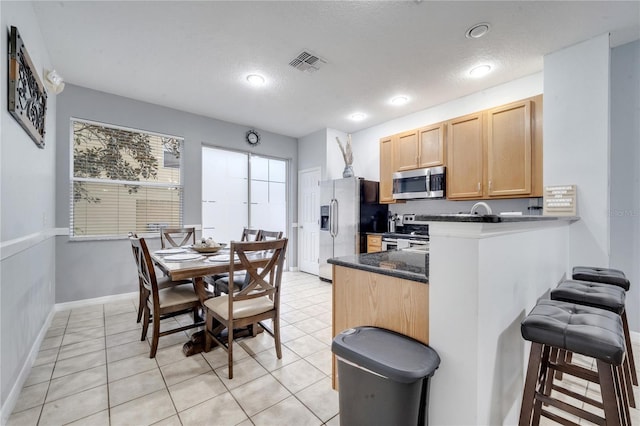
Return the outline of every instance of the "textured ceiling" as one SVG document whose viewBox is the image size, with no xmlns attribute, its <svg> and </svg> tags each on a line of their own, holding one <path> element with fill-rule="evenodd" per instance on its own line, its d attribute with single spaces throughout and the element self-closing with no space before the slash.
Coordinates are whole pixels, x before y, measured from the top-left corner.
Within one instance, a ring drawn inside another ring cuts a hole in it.
<svg viewBox="0 0 640 426">
<path fill-rule="evenodd" d="M 609 31 L 613 46 L 640 38 L 640 1 L 497 1 L 447 2 L 417 1 L 294 1 L 231 1 L 166 1 L 156 2 L 34 1 L 34 8 L 54 66 L 69 83 L 298 138 L 326 127 L 353 132 L 542 70 L 544 55 Z M 304 49 L 328 61 L 317 73 L 303 73 L 287 64 Z M 465 38 L 466 29 L 479 22 L 491 23 L 491 30 L 485 37 L 475 40 Z M 480 63 L 491 63 L 494 71 L 482 79 L 467 78 L 468 69 Z M 257 90 L 246 83 L 247 73 L 261 72 L 268 83 Z M 411 102 L 401 107 L 390 106 L 388 100 L 400 92 L 411 97 Z M 347 119 L 355 110 L 368 114 L 360 123 Z"/>
</svg>

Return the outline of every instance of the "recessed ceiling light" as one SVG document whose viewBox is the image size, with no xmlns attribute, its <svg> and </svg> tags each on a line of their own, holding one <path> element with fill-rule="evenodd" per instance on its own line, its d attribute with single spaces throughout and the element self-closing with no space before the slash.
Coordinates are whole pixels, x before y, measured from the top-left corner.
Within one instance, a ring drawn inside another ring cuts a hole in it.
<svg viewBox="0 0 640 426">
<path fill-rule="evenodd" d="M 491 71 L 491 67 L 492 66 L 484 64 L 486 65 L 480 65 L 473 68 L 469 71 L 469 73 L 472 77 L 477 78 L 481 77 L 487 74 Z"/>
<path fill-rule="evenodd" d="M 490 24 L 488 23 L 480 23 L 475 25 L 468 29 L 465 35 L 468 38 L 473 39 L 477 39 L 482 37 L 488 33 L 490 29 Z"/>
<path fill-rule="evenodd" d="M 263 76 L 256 74 L 251 74 L 246 77 L 246 78 L 249 83 L 254 86 L 261 86 L 265 84 L 265 79 Z"/>
<path fill-rule="evenodd" d="M 361 112 L 358 112 L 351 114 L 349 118 L 354 121 L 361 121 L 365 119 L 366 117 L 367 116 L 363 113 Z"/>
<path fill-rule="evenodd" d="M 393 97 L 390 101 L 390 103 L 395 106 L 401 106 L 405 104 L 409 101 L 409 98 L 407 96 L 403 95 Z"/>
</svg>

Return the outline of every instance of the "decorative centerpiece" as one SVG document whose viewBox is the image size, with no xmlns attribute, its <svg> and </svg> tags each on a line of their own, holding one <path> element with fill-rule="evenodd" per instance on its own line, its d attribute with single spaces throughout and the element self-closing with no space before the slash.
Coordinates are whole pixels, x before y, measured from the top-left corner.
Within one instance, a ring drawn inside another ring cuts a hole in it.
<svg viewBox="0 0 640 426">
<path fill-rule="evenodd" d="M 352 135 L 348 134 L 348 140 L 347 138 L 346 149 L 343 145 L 338 137 L 336 137 L 336 140 L 342 153 L 345 164 L 345 167 L 343 171 L 343 177 L 346 178 L 354 176 L 352 165 L 353 161 L 353 155 L 351 143 L 351 136 Z"/>
<path fill-rule="evenodd" d="M 222 249 L 226 244 L 220 243 L 215 242 L 212 238 L 202 238 L 201 242 L 191 246 L 192 249 L 200 253 L 214 253 Z"/>
</svg>

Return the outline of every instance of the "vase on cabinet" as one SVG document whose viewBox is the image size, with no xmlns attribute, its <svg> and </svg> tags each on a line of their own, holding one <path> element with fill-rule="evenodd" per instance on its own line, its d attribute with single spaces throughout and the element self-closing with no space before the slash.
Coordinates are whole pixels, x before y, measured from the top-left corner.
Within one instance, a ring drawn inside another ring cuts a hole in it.
<svg viewBox="0 0 640 426">
<path fill-rule="evenodd" d="M 354 176 L 354 172 L 352 166 L 353 165 L 345 165 L 345 167 L 343 171 L 343 178 L 353 177 Z"/>
</svg>

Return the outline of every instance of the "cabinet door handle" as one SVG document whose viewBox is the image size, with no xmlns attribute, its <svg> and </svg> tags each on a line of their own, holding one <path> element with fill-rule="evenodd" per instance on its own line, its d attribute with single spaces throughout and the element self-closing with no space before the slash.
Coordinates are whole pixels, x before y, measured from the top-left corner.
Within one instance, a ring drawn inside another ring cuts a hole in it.
<svg viewBox="0 0 640 426">
<path fill-rule="evenodd" d="M 479 181 L 477 184 L 477 191 L 480 191 L 481 189 L 481 184 Z"/>
<path fill-rule="evenodd" d="M 489 187 L 489 191 L 493 190 L 492 189 L 492 182 L 490 179 L 488 183 Z"/>
</svg>

